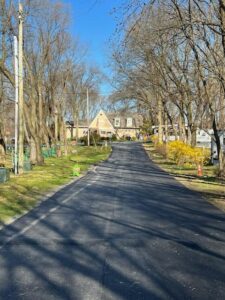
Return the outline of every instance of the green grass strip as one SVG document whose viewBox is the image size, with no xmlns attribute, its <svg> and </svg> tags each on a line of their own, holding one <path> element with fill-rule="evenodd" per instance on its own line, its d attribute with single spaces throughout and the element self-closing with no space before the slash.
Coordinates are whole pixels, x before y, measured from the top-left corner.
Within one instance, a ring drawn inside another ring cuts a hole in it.
<svg viewBox="0 0 225 300">
<path fill-rule="evenodd" d="M 0 185 L 0 222 L 4 223 L 13 217 L 20 215 L 33 207 L 37 202 L 42 197 L 48 192 L 52 191 L 57 187 L 67 183 L 76 177 L 88 170 L 90 166 L 105 160 L 109 155 L 111 151 L 110 147 L 106 148 L 96 147 L 76 147 L 76 153 L 70 155 L 66 157 L 56 158 L 45 158 L 45 165 L 34 167 L 32 171 L 23 174 L 19 176 L 11 175 L 10 181 Z"/>
</svg>

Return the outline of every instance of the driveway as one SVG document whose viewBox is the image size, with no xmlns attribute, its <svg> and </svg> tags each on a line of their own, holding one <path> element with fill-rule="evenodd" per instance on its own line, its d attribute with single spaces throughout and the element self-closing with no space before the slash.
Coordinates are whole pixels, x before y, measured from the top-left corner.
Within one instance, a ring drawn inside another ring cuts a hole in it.
<svg viewBox="0 0 225 300">
<path fill-rule="evenodd" d="M 110 158 L 84 177 L 59 191 L 48 200 L 43 202 L 29 213 L 0 232 L 0 299 L 11 299 L 15 300 L 26 299 L 32 300 L 69 299 L 95 300 L 126 299 L 132 300 L 153 299 L 225 299 L 225 214 L 209 204 L 196 193 L 190 191 L 151 162 L 140 144 L 127 142 L 115 144 Z"/>
</svg>

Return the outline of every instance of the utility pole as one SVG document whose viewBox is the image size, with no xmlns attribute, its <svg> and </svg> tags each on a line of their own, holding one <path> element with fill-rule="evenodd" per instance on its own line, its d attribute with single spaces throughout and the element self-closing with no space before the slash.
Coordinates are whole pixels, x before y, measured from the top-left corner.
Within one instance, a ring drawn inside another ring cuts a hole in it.
<svg viewBox="0 0 225 300">
<path fill-rule="evenodd" d="M 90 136 L 89 121 L 89 91 L 87 87 L 87 124 L 88 128 L 87 135 L 87 145 L 90 146 Z"/>
<path fill-rule="evenodd" d="M 15 142 L 14 147 L 15 145 L 14 154 L 14 170 L 15 174 L 18 174 L 18 41 L 16 36 L 14 36 L 14 61 L 15 79 Z"/>
<path fill-rule="evenodd" d="M 18 155 L 18 172 L 19 174 L 23 173 L 24 163 L 24 119 L 23 108 L 24 104 L 23 93 L 23 21 L 24 23 L 23 14 L 23 7 L 21 3 L 19 1 L 19 17 L 18 15 L 19 23 L 19 35 L 18 56 L 18 60 L 19 66 L 18 70 L 19 76 L 19 80 L 18 85 L 19 83 L 18 92 L 19 90 L 18 108 L 19 122 L 19 126 L 18 135 L 19 133 L 18 144 L 19 148 Z"/>
</svg>

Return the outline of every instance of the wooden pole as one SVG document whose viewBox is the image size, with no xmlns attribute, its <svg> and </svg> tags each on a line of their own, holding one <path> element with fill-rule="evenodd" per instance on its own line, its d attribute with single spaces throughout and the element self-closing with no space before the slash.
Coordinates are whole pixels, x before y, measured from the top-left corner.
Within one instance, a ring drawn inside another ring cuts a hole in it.
<svg viewBox="0 0 225 300">
<path fill-rule="evenodd" d="M 19 94 L 18 101 L 18 113 L 19 117 L 18 144 L 19 149 L 18 150 L 18 172 L 19 174 L 23 173 L 24 165 L 24 118 L 23 107 L 24 105 L 23 100 L 24 102 L 23 95 L 23 8 L 21 3 L 19 3 L 19 34 L 18 55 L 18 61 L 19 65 L 18 72 L 19 76 L 18 87 Z"/>
<path fill-rule="evenodd" d="M 18 41 L 16 36 L 14 36 L 14 61 L 15 79 L 15 142 L 14 147 L 15 145 L 14 154 L 14 170 L 15 174 L 18 174 Z"/>
<path fill-rule="evenodd" d="M 90 146 L 90 136 L 89 121 L 89 91 L 87 87 L 87 124 L 88 128 L 87 137 L 87 145 Z"/>
</svg>

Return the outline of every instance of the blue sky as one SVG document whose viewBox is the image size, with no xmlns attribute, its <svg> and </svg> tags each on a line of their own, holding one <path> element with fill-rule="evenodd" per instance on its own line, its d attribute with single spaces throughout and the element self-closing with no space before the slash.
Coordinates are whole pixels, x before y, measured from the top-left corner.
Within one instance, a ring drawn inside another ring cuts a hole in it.
<svg viewBox="0 0 225 300">
<path fill-rule="evenodd" d="M 115 15 L 112 15 L 111 13 L 114 7 L 119 7 L 125 0 L 64 0 L 64 2 L 68 3 L 71 8 L 72 20 L 71 31 L 74 35 L 78 35 L 81 41 L 89 47 L 89 51 L 88 58 L 99 66 L 109 75 L 110 71 L 107 67 L 108 63 L 109 47 L 109 40 L 112 36 L 115 30 L 116 26 L 116 22 Z M 103 84 L 102 89 L 102 93 L 109 93 L 109 86 Z"/>
</svg>

